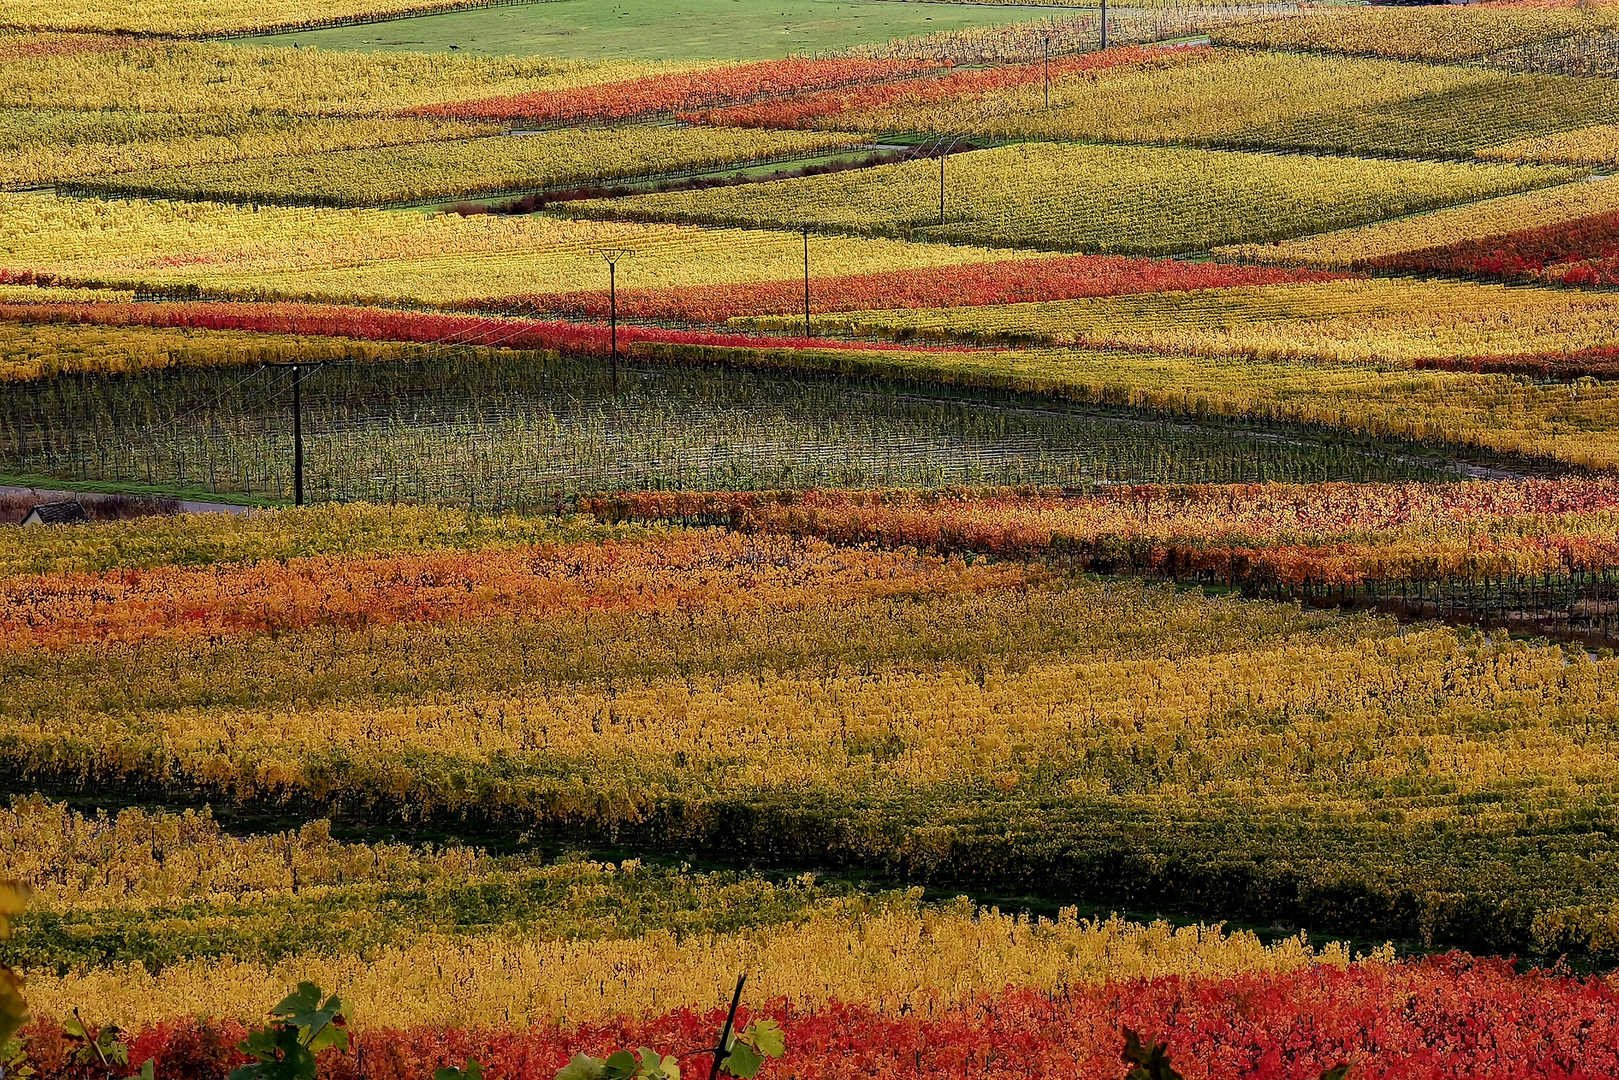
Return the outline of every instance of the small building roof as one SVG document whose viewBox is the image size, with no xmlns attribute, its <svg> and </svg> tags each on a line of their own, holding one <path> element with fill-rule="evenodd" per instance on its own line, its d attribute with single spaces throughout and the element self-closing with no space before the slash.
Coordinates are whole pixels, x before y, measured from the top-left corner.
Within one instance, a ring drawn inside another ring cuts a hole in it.
<svg viewBox="0 0 1619 1080">
<path fill-rule="evenodd" d="M 86 522 L 89 518 L 84 506 L 77 500 L 64 500 L 36 504 L 24 518 L 22 524 L 40 524 L 53 525 Z"/>
</svg>

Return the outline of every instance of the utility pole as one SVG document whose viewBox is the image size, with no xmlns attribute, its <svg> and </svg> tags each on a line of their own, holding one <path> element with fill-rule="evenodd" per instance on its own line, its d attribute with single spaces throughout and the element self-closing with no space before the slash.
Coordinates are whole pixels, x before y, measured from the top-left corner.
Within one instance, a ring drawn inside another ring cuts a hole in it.
<svg viewBox="0 0 1619 1080">
<path fill-rule="evenodd" d="M 305 506 L 304 457 L 301 391 L 301 383 L 304 367 L 320 366 L 295 361 L 288 363 L 265 363 L 264 368 L 291 368 L 293 375 L 292 387 L 293 393 L 294 473 L 294 499 L 296 508 Z"/>
<path fill-rule="evenodd" d="M 302 368 L 296 362 L 293 366 L 294 431 L 295 507 L 302 507 L 304 503 L 304 472 L 301 391 Z"/>
<path fill-rule="evenodd" d="M 619 388 L 616 301 L 616 265 L 618 261 L 635 254 L 627 249 L 592 249 L 595 255 L 607 262 L 609 269 L 610 299 L 610 324 L 611 330 L 610 365 L 612 386 L 615 391 Z"/>
<path fill-rule="evenodd" d="M 1045 107 L 1049 110 L 1050 102 L 1050 38 L 1049 35 L 1044 38 L 1044 71 Z"/>
<path fill-rule="evenodd" d="M 1101 34 L 1100 45 L 1103 50 L 1108 48 L 1107 2 L 1108 0 L 1101 0 Z"/>
<path fill-rule="evenodd" d="M 809 231 L 807 225 L 803 227 L 804 259 L 804 335 L 807 339 L 811 333 L 810 291 L 809 248 Z"/>
<path fill-rule="evenodd" d="M 941 226 L 945 224 L 946 194 L 945 160 L 960 142 L 959 136 L 946 147 L 941 140 L 938 145 L 940 165 L 939 190 L 939 222 Z"/>
</svg>

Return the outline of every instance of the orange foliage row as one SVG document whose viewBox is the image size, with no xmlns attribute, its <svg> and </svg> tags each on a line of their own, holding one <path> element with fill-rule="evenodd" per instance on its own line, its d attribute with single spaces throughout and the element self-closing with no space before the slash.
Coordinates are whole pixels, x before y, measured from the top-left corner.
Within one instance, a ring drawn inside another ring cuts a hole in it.
<svg viewBox="0 0 1619 1080">
<path fill-rule="evenodd" d="M 68 56 L 89 53 L 114 52 L 129 48 L 139 43 L 140 39 L 119 35 L 80 33 L 52 33 L 19 34 L 12 36 L 0 36 L 0 62 Z"/>
<path fill-rule="evenodd" d="M 1074 255 L 813 278 L 816 313 L 999 305 L 1089 297 L 1192 290 L 1339 279 L 1350 275 L 1293 268 L 1232 265 L 1120 256 Z M 718 324 L 734 317 L 795 314 L 803 310 L 804 290 L 799 280 L 618 290 L 615 301 L 620 316 Z M 489 310 L 560 314 L 569 317 L 606 318 L 614 299 L 607 290 L 505 297 L 471 305 Z"/>
<path fill-rule="evenodd" d="M 942 553 L 978 552 L 1012 558 L 1056 556 L 1092 570 L 1212 578 L 1233 584 L 1358 586 L 1369 582 L 1475 580 L 1619 569 L 1619 480 L 1562 479 L 1505 483 L 1128 486 L 1081 495 L 1022 491 L 961 492 L 651 493 L 595 499 L 589 508 L 601 518 L 726 523 L 744 532 L 820 538 L 836 543 L 910 547 Z"/>
<path fill-rule="evenodd" d="M 918 107 L 945 101 L 972 100 L 994 91 L 1041 85 L 1049 71 L 1043 62 L 976 69 L 954 70 L 942 75 L 867 85 L 856 84 L 793 97 L 768 99 L 706 112 L 682 114 L 681 120 L 725 127 L 798 128 L 836 124 L 832 118 L 895 106 Z M 1134 46 L 1057 58 L 1050 63 L 1049 78 L 1057 80 L 1120 66 L 1151 63 L 1163 64 L 1198 59 L 1208 52 L 1203 47 Z"/>
<path fill-rule="evenodd" d="M 526 120 L 538 123 L 606 122 L 673 112 L 688 111 L 753 100 L 770 100 L 827 88 L 877 82 L 912 75 L 938 66 L 929 62 L 790 57 L 784 59 L 718 66 L 692 72 L 651 75 L 626 81 L 416 107 L 401 114 L 462 119 Z"/>
<path fill-rule="evenodd" d="M 322 556 L 239 565 L 26 575 L 0 580 L 0 651 L 96 642 L 305 630 L 319 626 L 363 627 L 410 621 L 446 621 L 489 616 L 541 617 L 588 611 L 783 609 L 894 595 L 944 594 L 1013 585 L 1027 579 L 1028 569 L 873 550 L 839 550 L 822 541 L 703 532 L 675 534 L 646 541 L 354 558 Z"/>
</svg>

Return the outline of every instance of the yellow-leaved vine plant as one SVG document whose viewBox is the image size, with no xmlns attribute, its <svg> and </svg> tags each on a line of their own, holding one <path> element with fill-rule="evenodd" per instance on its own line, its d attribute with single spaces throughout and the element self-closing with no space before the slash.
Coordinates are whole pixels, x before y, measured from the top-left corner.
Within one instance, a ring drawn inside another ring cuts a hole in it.
<svg viewBox="0 0 1619 1080">
<path fill-rule="evenodd" d="M 27 1007 L 22 995 L 22 979 L 5 965 L 0 965 L 0 1047 L 4 1046 L 28 1019 Z M 10 919 L 23 913 L 29 894 L 27 886 L 13 882 L 0 881 L 0 941 L 10 937 Z"/>
</svg>

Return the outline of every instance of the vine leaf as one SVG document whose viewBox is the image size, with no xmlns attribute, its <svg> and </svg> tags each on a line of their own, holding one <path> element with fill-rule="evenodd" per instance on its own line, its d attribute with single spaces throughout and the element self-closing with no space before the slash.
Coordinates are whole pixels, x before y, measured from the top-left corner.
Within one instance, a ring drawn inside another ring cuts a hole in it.
<svg viewBox="0 0 1619 1080">
<path fill-rule="evenodd" d="M 732 1047 L 724 1059 L 722 1067 L 724 1071 L 741 1080 L 755 1080 L 765 1063 L 765 1058 L 745 1042 L 737 1041 Z"/>
<path fill-rule="evenodd" d="M 350 1044 L 346 1025 L 348 1014 L 347 1005 L 334 993 L 322 1003 L 320 988 L 306 981 L 270 1012 L 272 1023 L 261 1029 L 251 1030 L 237 1048 L 254 1060 L 230 1072 L 228 1080 L 314 1080 L 316 1073 L 316 1054 L 330 1046 L 346 1052 Z"/>
<path fill-rule="evenodd" d="M 29 1080 L 37 1074 L 29 1063 L 21 1039 L 13 1038 L 8 1041 L 0 1043 L 0 1068 L 8 1080 Z"/>
<path fill-rule="evenodd" d="M 4 1045 L 28 1020 L 28 1011 L 22 993 L 22 978 L 5 966 L 0 964 L 0 1045 Z M 29 895 L 28 887 L 19 883 L 0 881 L 0 941 L 10 937 L 10 920 L 24 912 Z"/>
<path fill-rule="evenodd" d="M 642 1047 L 638 1052 L 641 1064 L 638 1075 L 646 1080 L 681 1080 L 681 1069 L 675 1056 L 662 1056 L 652 1048 Z"/>
<path fill-rule="evenodd" d="M 334 993 L 322 1004 L 320 987 L 306 981 L 299 984 L 297 990 L 272 1009 L 270 1016 L 298 1029 L 301 1042 L 312 1055 L 329 1046 L 336 1046 L 341 1050 L 347 1050 L 349 1044 L 348 1031 L 341 1025 L 347 1014 L 347 1005 Z"/>
<path fill-rule="evenodd" d="M 786 1053 L 785 1036 L 779 1024 L 772 1020 L 760 1019 L 754 1021 L 737 1037 L 739 1041 L 751 1047 L 765 1058 L 780 1058 Z"/>
<path fill-rule="evenodd" d="M 582 1053 L 576 1053 L 567 1065 L 556 1074 L 555 1080 L 600 1080 L 605 1074 L 605 1061 Z"/>
<path fill-rule="evenodd" d="M 771 1020 L 755 1020 L 743 1030 L 733 1030 L 733 1023 L 745 980 L 744 974 L 738 980 L 730 1011 L 716 1047 L 702 1052 L 714 1054 L 714 1073 L 723 1073 L 741 1080 L 756 1080 L 767 1060 L 785 1056 L 787 1041 L 779 1023 Z M 602 1059 L 579 1052 L 555 1074 L 555 1080 L 682 1080 L 682 1072 L 677 1055 L 666 1056 L 651 1047 L 642 1046 L 635 1051 L 619 1050 Z M 440 1069 L 433 1080 L 480 1080 L 457 1071 Z M 256 1078 L 260 1080 L 281 1080 L 277 1078 Z"/>
<path fill-rule="evenodd" d="M 1123 1029 L 1126 1041 L 1121 1056 L 1124 1062 L 1133 1066 L 1126 1075 L 1125 1080 L 1184 1080 L 1181 1074 L 1173 1068 L 1167 1057 L 1167 1044 L 1158 1043 L 1154 1037 L 1149 1037 L 1144 1045 L 1138 1033 L 1127 1027 Z"/>
<path fill-rule="evenodd" d="M 629 1080 L 637 1075 L 639 1064 L 634 1054 L 624 1049 L 611 1054 L 605 1059 L 603 1073 L 607 1080 Z"/>
<path fill-rule="evenodd" d="M 785 1053 L 785 1036 L 777 1022 L 760 1018 L 749 1024 L 747 1028 L 733 1035 L 721 1065 L 722 1071 L 741 1080 L 755 1080 L 768 1059 L 782 1057 Z"/>
<path fill-rule="evenodd" d="M 87 1066 L 99 1063 L 108 1070 L 113 1065 L 128 1066 L 129 1047 L 121 1040 L 122 1031 L 115 1025 L 109 1024 L 95 1031 L 85 1024 L 75 1008 L 74 1015 L 63 1022 L 63 1030 L 69 1041 L 78 1044 L 71 1058 L 74 1063 Z"/>
</svg>

